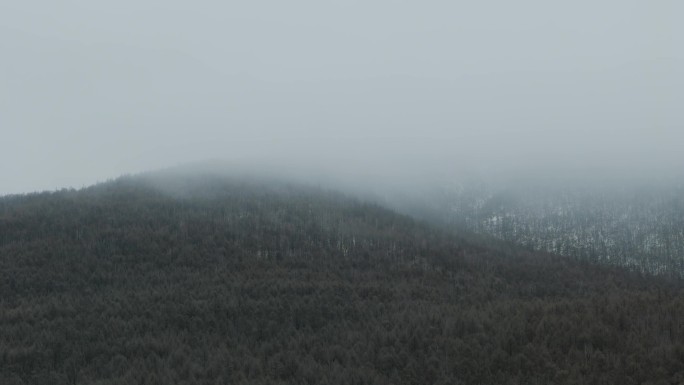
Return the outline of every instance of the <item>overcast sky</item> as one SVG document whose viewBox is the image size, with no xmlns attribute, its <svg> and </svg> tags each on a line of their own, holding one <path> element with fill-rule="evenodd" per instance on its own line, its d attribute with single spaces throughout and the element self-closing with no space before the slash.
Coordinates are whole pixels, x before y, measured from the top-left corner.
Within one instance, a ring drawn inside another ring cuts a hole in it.
<svg viewBox="0 0 684 385">
<path fill-rule="evenodd" d="M 347 0 L 235 1 L 121 0 L 106 2 L 87 0 L 36 1 L 26 0 L 0 2 L 0 194 L 86 185 L 124 174 L 208 159 L 302 165 L 338 172 L 396 176 L 425 173 L 555 171 L 570 169 L 613 171 L 678 170 L 684 165 L 684 2 L 675 0 L 477 1 L 359 1 Z"/>
</svg>

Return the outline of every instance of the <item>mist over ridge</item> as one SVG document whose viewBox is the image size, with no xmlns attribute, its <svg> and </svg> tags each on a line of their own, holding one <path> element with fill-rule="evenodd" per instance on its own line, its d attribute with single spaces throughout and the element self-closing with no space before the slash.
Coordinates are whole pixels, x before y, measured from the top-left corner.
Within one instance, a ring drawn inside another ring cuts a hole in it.
<svg viewBox="0 0 684 385">
<path fill-rule="evenodd" d="M 307 0 L 221 1 L 217 0 L 19 1 L 0 1 L 0 385 L 105 384 L 395 385 L 452 384 L 684 384 L 684 22 L 684 0 L 485 1 Z"/>
<path fill-rule="evenodd" d="M 526 0 L 515 4 L 499 1 L 489 4 L 459 4 L 437 1 L 417 4 L 299 1 L 258 5 L 200 2 L 123 0 L 115 5 L 94 5 L 83 1 L 49 4 L 6 3 L 0 6 L 0 43 L 4 51 L 0 67 L 0 111 L 4 146 L 0 156 L 0 194 L 87 185 L 120 175 L 215 158 L 244 163 L 268 163 L 324 173 L 403 181 L 411 185 L 424 176 L 441 180 L 468 175 L 494 179 L 569 174 L 649 176 L 654 173 L 681 176 L 683 132 L 680 104 L 684 92 L 682 27 L 675 15 L 683 13 L 682 5 L 675 2 L 580 1 L 562 5 Z"/>
</svg>

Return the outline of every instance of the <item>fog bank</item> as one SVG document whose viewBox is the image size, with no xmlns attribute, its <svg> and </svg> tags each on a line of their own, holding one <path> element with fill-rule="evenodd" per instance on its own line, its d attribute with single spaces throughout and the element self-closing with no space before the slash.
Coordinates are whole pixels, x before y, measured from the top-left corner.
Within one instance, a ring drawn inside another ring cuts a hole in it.
<svg viewBox="0 0 684 385">
<path fill-rule="evenodd" d="M 0 134 L 0 194 L 85 185 L 123 174 L 212 159 L 243 164 L 259 164 L 334 177 L 408 184 L 475 176 L 493 179 L 570 176 L 679 176 L 682 163 L 684 79 L 684 29 L 678 17 L 684 12 L 683 3 L 671 1 L 579 1 L 563 4 L 536 1 L 471 3 L 434 1 L 398 4 L 390 1 L 308 1 L 241 3 L 125 0 L 110 4 L 73 0 L 56 3 L 6 2 L 0 5 Z"/>
</svg>

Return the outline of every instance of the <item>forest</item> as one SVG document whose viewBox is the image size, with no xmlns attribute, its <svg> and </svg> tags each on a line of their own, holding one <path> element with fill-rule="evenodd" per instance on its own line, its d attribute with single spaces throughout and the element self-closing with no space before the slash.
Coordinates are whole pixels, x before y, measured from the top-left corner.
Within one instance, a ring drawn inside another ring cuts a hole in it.
<svg viewBox="0 0 684 385">
<path fill-rule="evenodd" d="M 0 197 L 0 384 L 614 384 L 684 384 L 684 289 L 681 278 L 613 265 L 598 264 L 588 258 L 568 258 L 465 231 L 455 232 L 334 191 L 274 179 L 195 174 L 150 173 L 123 177 L 86 188 Z"/>
<path fill-rule="evenodd" d="M 619 266 L 652 274 L 684 276 L 684 186 L 672 182 L 646 181 L 624 181 L 608 183 L 602 181 L 562 183 L 523 180 L 517 183 L 489 184 L 482 181 L 458 184 L 453 188 L 446 184 L 425 194 L 428 198 L 420 197 L 394 202 L 391 206 L 458 232 L 471 232 L 518 244 L 531 250 L 538 250 L 596 263 Z"/>
</svg>

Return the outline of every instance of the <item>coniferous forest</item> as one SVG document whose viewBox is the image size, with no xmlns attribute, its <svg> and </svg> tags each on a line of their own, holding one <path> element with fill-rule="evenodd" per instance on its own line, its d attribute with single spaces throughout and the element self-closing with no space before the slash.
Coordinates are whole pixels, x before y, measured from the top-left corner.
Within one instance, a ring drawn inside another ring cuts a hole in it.
<svg viewBox="0 0 684 385">
<path fill-rule="evenodd" d="M 684 294 L 681 280 L 533 251 L 468 233 L 452 234 L 437 227 L 333 191 L 274 180 L 254 178 L 159 173 L 125 177 L 83 189 L 0 197 L 0 384 L 570 384 L 684 384 Z"/>
</svg>

